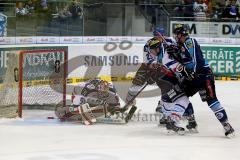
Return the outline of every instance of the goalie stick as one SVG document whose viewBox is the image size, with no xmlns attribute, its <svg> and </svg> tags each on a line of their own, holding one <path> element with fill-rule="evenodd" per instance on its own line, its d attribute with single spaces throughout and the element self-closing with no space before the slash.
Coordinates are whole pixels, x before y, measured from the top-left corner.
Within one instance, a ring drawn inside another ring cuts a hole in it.
<svg viewBox="0 0 240 160">
<path fill-rule="evenodd" d="M 126 123 L 125 119 L 119 118 L 104 117 L 98 117 L 97 119 L 96 117 L 97 123 L 112 124 L 126 124 Z"/>
</svg>

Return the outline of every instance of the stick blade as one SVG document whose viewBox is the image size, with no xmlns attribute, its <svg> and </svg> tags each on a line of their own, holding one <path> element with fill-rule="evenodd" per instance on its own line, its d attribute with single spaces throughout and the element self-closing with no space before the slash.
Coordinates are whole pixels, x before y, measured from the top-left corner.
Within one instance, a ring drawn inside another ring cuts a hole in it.
<svg viewBox="0 0 240 160">
<path fill-rule="evenodd" d="M 137 107 L 136 106 L 132 106 L 130 110 L 125 118 L 126 123 L 128 123 L 129 119 L 130 121 L 131 119 L 132 118 L 134 114 L 137 109 Z"/>
</svg>

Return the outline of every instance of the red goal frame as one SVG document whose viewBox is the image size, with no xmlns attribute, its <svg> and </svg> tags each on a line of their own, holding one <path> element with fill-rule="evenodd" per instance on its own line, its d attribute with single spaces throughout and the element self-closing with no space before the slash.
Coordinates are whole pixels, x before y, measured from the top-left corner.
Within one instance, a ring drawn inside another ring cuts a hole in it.
<svg viewBox="0 0 240 160">
<path fill-rule="evenodd" d="M 23 68 L 23 58 L 25 54 L 36 54 L 40 52 L 42 53 L 47 52 L 64 52 L 64 65 L 63 82 L 63 104 L 65 107 L 66 103 L 66 91 L 67 79 L 68 61 L 68 54 L 67 49 L 42 49 L 40 50 L 25 50 L 20 52 L 19 59 L 19 82 L 18 87 L 19 85 L 18 96 L 18 117 L 22 118 L 23 102 Z"/>
</svg>

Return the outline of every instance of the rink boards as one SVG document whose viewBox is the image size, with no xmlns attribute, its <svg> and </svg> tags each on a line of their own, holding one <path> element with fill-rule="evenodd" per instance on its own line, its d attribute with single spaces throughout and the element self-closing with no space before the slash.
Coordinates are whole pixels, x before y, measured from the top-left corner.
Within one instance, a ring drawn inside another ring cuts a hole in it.
<svg viewBox="0 0 240 160">
<path fill-rule="evenodd" d="M 54 49 L 57 47 L 65 47 L 68 53 L 68 83 L 78 83 L 92 78 L 99 77 L 106 80 L 111 81 L 127 81 L 132 80 L 136 71 L 141 63 L 145 61 L 145 54 L 143 53 L 143 49 L 144 43 L 133 43 L 130 41 L 124 41 L 120 42 L 95 43 L 89 44 L 47 44 L 15 45 L 2 45 L 0 48 L 0 68 L 5 66 L 4 64 L 8 58 L 6 53 L 16 50 L 27 50 L 50 49 Z M 206 58 L 218 80 L 240 80 L 240 47 L 235 45 L 211 45 L 201 44 L 204 56 Z"/>
</svg>

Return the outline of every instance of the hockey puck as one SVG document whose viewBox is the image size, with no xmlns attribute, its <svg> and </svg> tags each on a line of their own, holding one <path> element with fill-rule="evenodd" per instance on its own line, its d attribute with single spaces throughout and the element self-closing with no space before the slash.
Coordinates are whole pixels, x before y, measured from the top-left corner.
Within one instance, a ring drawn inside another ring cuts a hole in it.
<svg viewBox="0 0 240 160">
<path fill-rule="evenodd" d="M 54 117 L 50 116 L 48 116 L 47 119 L 54 119 Z"/>
</svg>

